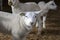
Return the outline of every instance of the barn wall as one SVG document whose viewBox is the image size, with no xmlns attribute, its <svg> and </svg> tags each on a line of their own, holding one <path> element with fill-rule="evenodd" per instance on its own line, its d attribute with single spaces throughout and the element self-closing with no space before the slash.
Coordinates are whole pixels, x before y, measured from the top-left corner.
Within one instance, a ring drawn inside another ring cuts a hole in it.
<svg viewBox="0 0 60 40">
<path fill-rule="evenodd" d="M 2 0 L 0 0 L 0 10 L 2 10 Z"/>
</svg>

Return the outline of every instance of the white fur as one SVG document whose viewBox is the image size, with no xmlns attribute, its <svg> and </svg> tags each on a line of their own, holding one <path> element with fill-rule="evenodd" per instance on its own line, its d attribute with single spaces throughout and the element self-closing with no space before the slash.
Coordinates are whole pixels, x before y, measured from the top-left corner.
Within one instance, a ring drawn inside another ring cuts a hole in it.
<svg viewBox="0 0 60 40">
<path fill-rule="evenodd" d="M 36 23 L 36 19 L 37 13 L 33 12 L 24 12 L 25 15 L 15 14 L 11 13 L 13 14 L 9 13 L 0 11 L 0 24 L 2 24 L 4 28 L 3 29 L 5 28 L 6 29 L 10 31 L 11 31 L 13 38 L 13 40 L 24 40 L 22 39 L 26 40 L 23 38 L 25 38 L 25 34 L 26 35 L 30 32 L 32 28 L 35 24 Z M 2 27 L 1 25 L 0 28 Z M 34 24 L 31 24 L 32 23 Z"/>
<path fill-rule="evenodd" d="M 40 10 L 40 7 L 38 6 L 38 4 L 35 3 L 35 2 L 26 2 L 26 3 L 21 3 L 21 2 L 18 2 L 19 0 L 14 0 L 13 2 L 12 0 L 8 1 L 9 4 L 12 3 L 11 8 L 12 8 L 12 11 L 13 13 L 18 13 L 18 12 L 27 12 L 27 11 L 39 11 Z M 17 2 L 16 1 L 17 1 Z M 16 3 L 15 2 L 16 2 Z M 15 4 L 14 3 L 15 3 Z M 17 5 L 16 5 L 17 4 Z M 34 8 L 34 9 L 33 9 Z"/>
</svg>

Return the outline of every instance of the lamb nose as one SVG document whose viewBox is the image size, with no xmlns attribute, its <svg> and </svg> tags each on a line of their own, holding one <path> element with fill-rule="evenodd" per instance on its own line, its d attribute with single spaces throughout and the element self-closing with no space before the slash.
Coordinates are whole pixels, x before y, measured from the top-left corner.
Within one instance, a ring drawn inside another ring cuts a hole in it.
<svg viewBox="0 0 60 40">
<path fill-rule="evenodd" d="M 33 22 L 30 24 L 33 25 Z"/>
</svg>

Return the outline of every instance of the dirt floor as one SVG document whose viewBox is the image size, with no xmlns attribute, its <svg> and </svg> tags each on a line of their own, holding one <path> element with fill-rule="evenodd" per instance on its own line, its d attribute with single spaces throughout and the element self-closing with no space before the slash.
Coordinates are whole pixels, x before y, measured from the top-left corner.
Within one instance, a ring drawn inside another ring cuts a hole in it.
<svg viewBox="0 0 60 40">
<path fill-rule="evenodd" d="M 46 24 L 46 29 L 44 29 L 42 33 L 40 33 L 42 34 L 38 36 L 36 35 L 37 31 L 35 27 L 34 30 L 31 32 L 30 33 L 27 37 L 27 40 L 60 40 L 60 9 L 59 7 L 57 11 L 50 11 L 48 14 Z M 12 36 L 7 34 L 4 34 L 0 32 L 0 40 L 11 40 L 12 38 Z"/>
<path fill-rule="evenodd" d="M 35 30 L 32 32 L 27 36 L 27 40 L 60 40 L 60 30 L 51 30 L 47 29 L 49 30 L 44 30 L 44 32 L 40 35 L 38 36 L 36 35 L 37 31 Z M 12 40 L 12 36 L 7 34 L 0 33 L 0 40 Z"/>
</svg>

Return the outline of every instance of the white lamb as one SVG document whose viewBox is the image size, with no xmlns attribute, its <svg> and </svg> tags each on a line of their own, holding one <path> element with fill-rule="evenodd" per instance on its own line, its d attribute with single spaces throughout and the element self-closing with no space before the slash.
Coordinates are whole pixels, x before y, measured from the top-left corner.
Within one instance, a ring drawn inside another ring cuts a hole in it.
<svg viewBox="0 0 60 40">
<path fill-rule="evenodd" d="M 36 27 L 38 27 L 38 32 L 41 32 L 37 34 L 40 34 L 44 27 L 44 30 L 46 28 L 45 25 L 47 14 L 49 10 L 56 10 L 57 6 L 54 1 L 55 0 L 51 0 L 53 1 L 49 1 L 48 3 L 43 2 L 45 1 L 41 1 L 37 4 L 40 5 L 36 7 L 38 8 L 39 6 L 42 11 L 43 9 L 42 13 L 41 11 L 37 18 Z M 27 4 L 33 4 L 35 2 L 27 2 Z M 33 9 L 34 9 L 34 8 L 33 7 Z M 43 27 L 42 28 L 42 26 L 43 26 Z"/>
<path fill-rule="evenodd" d="M 21 12 L 34 11 L 39 11 L 40 9 L 40 7 L 38 6 L 39 5 L 34 2 L 30 2 L 22 3 L 18 1 L 20 0 L 8 0 L 8 5 L 10 5 L 12 9 L 12 12 L 15 13 Z M 33 8 L 34 8 L 34 9 L 33 10 Z"/>
<path fill-rule="evenodd" d="M 32 12 L 20 12 L 20 15 L 19 13 L 17 14 L 12 13 L 12 14 L 5 12 L 0 11 L 0 28 L 1 28 L 4 28 L 2 29 L 1 29 L 0 30 L 0 31 L 3 30 L 5 33 L 6 31 L 4 29 L 5 29 L 8 30 L 9 33 L 11 31 L 13 38 L 13 40 L 26 40 L 24 39 L 25 37 L 31 30 L 34 26 L 36 22 L 36 18 L 37 14 L 40 14 L 38 13 L 42 12 L 42 10 L 40 11 Z"/>
<path fill-rule="evenodd" d="M 56 10 L 57 6 L 54 1 L 50 1 L 47 3 L 46 3 L 43 1 L 39 2 L 38 4 L 40 8 L 40 9 L 44 9 L 45 10 L 41 13 L 40 14 L 38 17 L 41 16 L 42 18 L 42 19 L 40 17 L 39 21 L 41 19 L 41 21 L 39 22 L 43 22 L 41 24 L 43 23 L 43 28 L 46 28 L 45 25 L 47 14 L 49 10 Z"/>
</svg>

